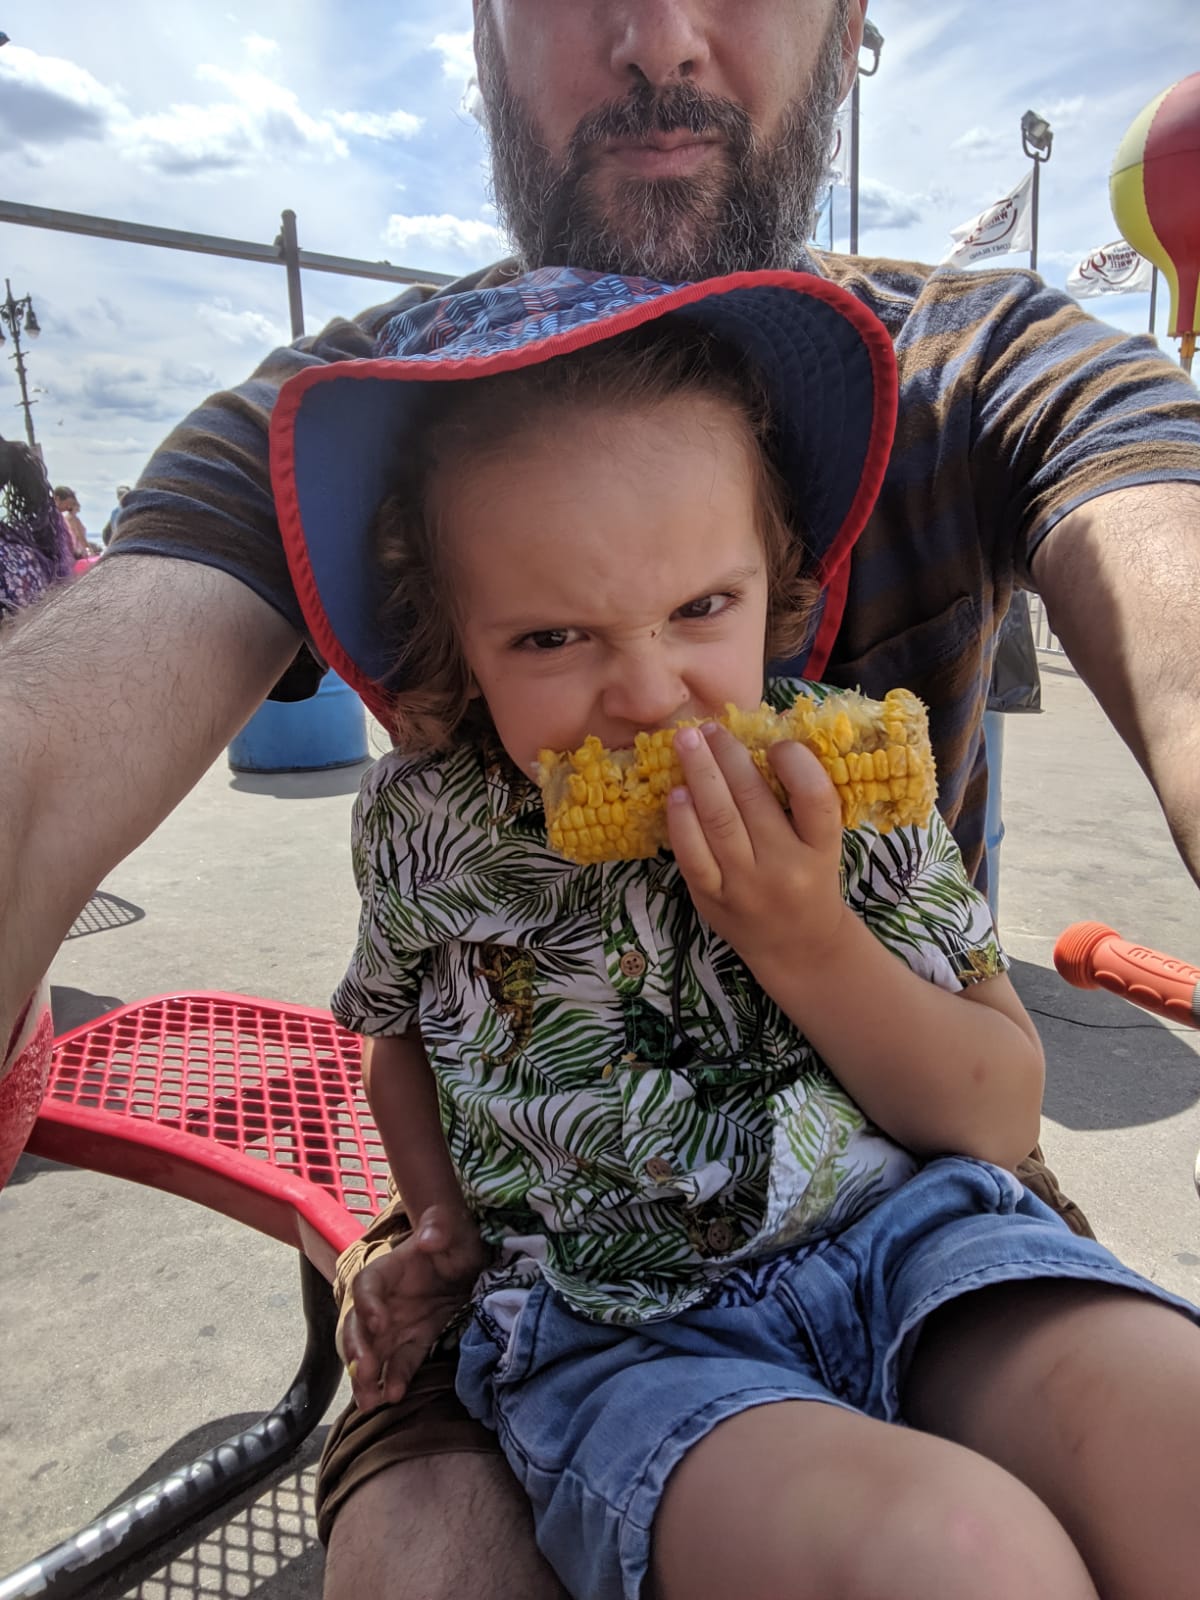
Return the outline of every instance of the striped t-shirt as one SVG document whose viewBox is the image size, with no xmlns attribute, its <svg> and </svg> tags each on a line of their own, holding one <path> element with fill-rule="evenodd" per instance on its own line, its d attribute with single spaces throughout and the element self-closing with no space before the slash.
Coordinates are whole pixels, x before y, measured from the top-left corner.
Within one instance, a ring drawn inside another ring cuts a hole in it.
<svg viewBox="0 0 1200 1600">
<path fill-rule="evenodd" d="M 823 678 L 877 696 L 901 684 L 927 702 L 939 775 L 939 806 L 978 882 L 984 867 L 986 772 L 982 728 L 995 636 L 1015 586 L 1036 587 L 1029 566 L 1041 540 L 1065 514 L 1096 495 L 1128 486 L 1175 480 L 1200 482 L 1200 395 L 1149 338 L 1124 335 L 1093 318 L 1030 272 L 1010 269 L 964 271 L 814 252 L 797 266 L 831 278 L 866 304 L 891 331 L 899 365 L 899 421 L 889 467 L 876 508 L 854 551 L 844 622 Z M 153 553 L 201 561 L 239 577 L 304 632 L 281 544 L 270 485 L 267 424 L 282 382 L 312 363 L 370 357 L 382 324 L 434 291 L 414 287 L 393 300 L 271 354 L 243 386 L 212 397 L 169 434 L 124 505 L 109 555 Z M 511 262 L 461 281 L 446 293 L 476 288 L 516 273 Z"/>
</svg>

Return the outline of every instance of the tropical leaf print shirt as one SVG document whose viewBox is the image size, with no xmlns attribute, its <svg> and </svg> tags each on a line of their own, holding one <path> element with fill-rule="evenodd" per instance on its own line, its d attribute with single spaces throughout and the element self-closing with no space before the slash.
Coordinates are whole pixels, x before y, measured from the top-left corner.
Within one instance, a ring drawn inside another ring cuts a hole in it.
<svg viewBox="0 0 1200 1600">
<path fill-rule="evenodd" d="M 464 1191 L 497 1255 L 480 1282 L 477 1298 L 527 1289 L 542 1273 L 580 1313 L 598 1320 L 631 1323 L 672 1314 L 706 1296 L 727 1266 L 840 1230 L 913 1174 L 917 1159 L 875 1127 L 841 1087 L 796 1027 L 762 992 L 737 955 L 698 919 L 672 857 L 577 867 L 548 849 L 540 794 L 522 775 L 471 747 L 438 757 L 384 756 L 367 776 L 354 813 L 352 855 L 363 906 L 355 954 L 331 1004 L 343 1026 L 369 1036 L 419 1031 L 437 1081 L 445 1133 Z M 936 813 L 929 827 L 844 833 L 841 876 L 846 900 L 880 939 L 918 974 L 951 991 L 1005 969 L 985 900 L 968 884 L 955 843 Z M 774 679 L 767 699 L 790 706 L 799 684 Z M 857 1006 L 870 998 L 849 992 L 832 1002 Z"/>
</svg>

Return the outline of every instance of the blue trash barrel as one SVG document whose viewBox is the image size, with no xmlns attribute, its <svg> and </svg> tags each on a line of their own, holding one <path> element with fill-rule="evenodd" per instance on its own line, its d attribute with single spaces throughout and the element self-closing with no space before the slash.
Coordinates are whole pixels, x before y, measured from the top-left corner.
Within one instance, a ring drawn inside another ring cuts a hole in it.
<svg viewBox="0 0 1200 1600">
<path fill-rule="evenodd" d="M 296 702 L 265 701 L 228 746 L 228 763 L 233 770 L 266 773 L 325 769 L 355 764 L 367 759 L 368 749 L 365 709 L 357 694 L 337 675 L 328 671 L 314 697 Z"/>
<path fill-rule="evenodd" d="M 985 825 L 985 838 L 988 874 L 988 899 L 994 921 L 998 922 L 1000 863 L 1000 847 L 1005 833 L 1001 811 L 1001 792 L 1004 737 L 1004 715 L 996 711 L 985 711 L 984 726 L 988 771 L 988 786 Z"/>
</svg>

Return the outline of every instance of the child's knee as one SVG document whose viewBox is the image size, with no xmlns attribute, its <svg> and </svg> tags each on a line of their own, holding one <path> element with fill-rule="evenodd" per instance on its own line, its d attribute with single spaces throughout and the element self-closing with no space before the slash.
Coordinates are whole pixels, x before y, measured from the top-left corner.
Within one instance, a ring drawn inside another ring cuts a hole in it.
<svg viewBox="0 0 1200 1600">
<path fill-rule="evenodd" d="M 842 1543 L 842 1567 L 830 1592 L 858 1596 L 888 1595 L 889 1600 L 913 1600 L 933 1594 L 970 1594 L 973 1600 L 1006 1600 L 1018 1593 L 1026 1600 L 1096 1600 L 1096 1593 L 1079 1554 L 1064 1529 L 1043 1503 L 1019 1482 L 983 1459 L 942 1463 L 931 1473 L 919 1473 L 879 1495 L 874 1509 L 867 1512 L 861 1537 Z"/>
</svg>

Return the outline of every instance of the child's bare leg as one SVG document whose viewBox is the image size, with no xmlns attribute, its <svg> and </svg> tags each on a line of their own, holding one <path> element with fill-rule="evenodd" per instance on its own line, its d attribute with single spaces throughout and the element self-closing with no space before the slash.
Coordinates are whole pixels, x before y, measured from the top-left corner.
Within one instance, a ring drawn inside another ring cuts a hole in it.
<svg viewBox="0 0 1200 1600">
<path fill-rule="evenodd" d="M 1193 1600 L 1200 1591 L 1200 1527 L 1196 1515 L 1196 1487 L 1200 1480 L 1200 1330 L 1183 1315 L 1129 1292 L 1061 1282 L 1001 1286 L 976 1293 L 937 1314 L 920 1338 L 901 1402 L 909 1422 L 986 1455 L 1028 1485 L 1068 1530 L 1105 1600 Z"/>
<path fill-rule="evenodd" d="M 669 1479 L 655 1525 L 653 1568 L 656 1600 L 836 1600 L 1009 1600 L 1097 1600 L 1095 1590 L 1071 1541 L 1043 1504 L 1021 1483 L 982 1457 L 945 1441 L 818 1402 L 777 1402 L 746 1411 L 723 1423 L 688 1453 Z"/>
</svg>

